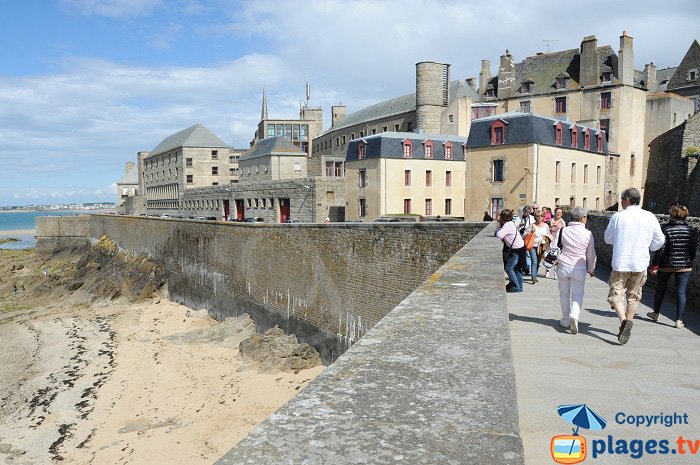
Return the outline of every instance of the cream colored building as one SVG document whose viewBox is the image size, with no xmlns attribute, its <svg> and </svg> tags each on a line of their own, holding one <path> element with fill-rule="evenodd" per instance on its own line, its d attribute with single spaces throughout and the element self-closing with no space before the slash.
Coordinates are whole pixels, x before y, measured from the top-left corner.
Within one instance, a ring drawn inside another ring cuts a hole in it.
<svg viewBox="0 0 700 465">
<path fill-rule="evenodd" d="M 349 143 L 346 157 L 347 203 L 346 216 L 348 220 L 374 221 L 381 216 L 407 214 L 429 217 L 453 217 L 462 218 L 464 214 L 465 172 L 464 160 L 466 137 L 388 132 L 353 140 Z"/>
<path fill-rule="evenodd" d="M 576 205 L 595 210 L 602 210 L 606 189 L 606 165 L 607 143 L 601 130 L 573 123 L 522 113 L 508 113 L 473 121 L 467 144 L 465 198 L 465 220 L 481 220 L 486 210 L 494 217 L 501 208 L 517 209 L 527 204 L 537 203 L 541 206 Z"/>
</svg>

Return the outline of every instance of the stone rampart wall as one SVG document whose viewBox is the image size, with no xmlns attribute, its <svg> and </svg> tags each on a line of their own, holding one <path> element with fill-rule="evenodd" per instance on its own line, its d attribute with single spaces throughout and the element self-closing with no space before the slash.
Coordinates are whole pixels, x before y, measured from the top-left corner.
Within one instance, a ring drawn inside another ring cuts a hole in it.
<svg viewBox="0 0 700 465">
<path fill-rule="evenodd" d="M 47 251 L 86 238 L 97 239 L 105 234 L 123 249 L 135 254 L 147 254 L 164 263 L 168 273 L 168 290 L 170 298 L 193 308 L 207 308 L 217 319 L 249 312 L 261 331 L 276 325 L 315 346 L 326 362 L 333 360 L 372 327 L 484 227 L 484 223 L 392 223 L 374 224 L 284 225 L 246 224 L 103 215 L 90 215 L 79 217 L 43 217 L 37 219 L 37 249 Z"/>
</svg>

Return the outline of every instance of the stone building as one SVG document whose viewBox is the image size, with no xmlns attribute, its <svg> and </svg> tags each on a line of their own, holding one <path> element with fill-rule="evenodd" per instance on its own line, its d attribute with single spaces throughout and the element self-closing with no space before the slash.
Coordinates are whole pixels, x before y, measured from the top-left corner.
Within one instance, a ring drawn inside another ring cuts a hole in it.
<svg viewBox="0 0 700 465">
<path fill-rule="evenodd" d="M 350 220 L 373 221 L 382 216 L 402 214 L 432 217 L 438 216 L 464 218 L 465 165 L 464 160 L 466 137 L 398 132 L 387 132 L 355 139 L 347 144 L 346 168 L 348 209 L 346 217 Z"/>
<path fill-rule="evenodd" d="M 139 184 L 138 175 L 138 170 L 136 164 L 130 161 L 125 164 L 125 175 L 116 183 L 117 187 L 117 200 L 116 204 L 117 208 L 117 214 L 127 214 L 125 203 L 127 199 L 138 195 L 138 188 Z"/>
<path fill-rule="evenodd" d="M 307 154 L 289 139 L 283 136 L 276 136 L 257 141 L 252 148 L 245 152 L 239 160 L 240 178 L 241 183 L 286 179 L 307 177 Z"/>
<path fill-rule="evenodd" d="M 167 215 L 178 216 L 180 195 L 187 189 L 205 186 L 234 184 L 238 182 L 238 159 L 241 151 L 233 149 L 202 125 L 197 124 L 165 138 L 151 152 L 142 152 L 139 157 L 141 170 L 140 175 L 142 179 L 148 214 Z"/>
<path fill-rule="evenodd" d="M 465 202 L 465 219 L 478 221 L 483 217 L 484 211 L 488 211 L 494 219 L 502 208 L 517 208 L 535 202 L 542 206 L 577 205 L 596 210 L 602 209 L 609 179 L 606 172 L 607 142 L 603 131 L 568 121 L 547 118 L 527 113 L 512 112 L 474 120 L 467 143 Z"/>
<path fill-rule="evenodd" d="M 672 201 L 685 205 L 689 208 L 691 216 L 700 216 L 700 175 L 698 165 L 698 157 L 700 157 L 700 113 L 696 113 L 683 123 L 659 136 L 650 143 L 650 150 L 649 167 L 644 198 L 644 204 L 646 208 L 655 213 L 667 213 Z"/>
<path fill-rule="evenodd" d="M 700 111 L 700 45 L 697 40 L 694 40 L 681 62 L 675 70 L 668 83 L 666 88 L 667 92 L 671 92 L 679 95 L 688 97 L 693 103 L 694 109 L 694 113 Z"/>
</svg>

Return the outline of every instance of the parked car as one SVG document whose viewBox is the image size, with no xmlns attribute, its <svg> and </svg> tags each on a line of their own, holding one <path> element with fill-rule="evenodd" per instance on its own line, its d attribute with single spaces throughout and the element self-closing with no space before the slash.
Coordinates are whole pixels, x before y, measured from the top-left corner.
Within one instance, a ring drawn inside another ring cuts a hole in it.
<svg viewBox="0 0 700 465">
<path fill-rule="evenodd" d="M 251 218 L 246 218 L 245 221 L 247 223 L 263 223 L 264 221 L 264 219 L 260 217 L 249 217 Z"/>
<path fill-rule="evenodd" d="M 285 222 L 285 224 L 297 224 L 301 223 L 301 221 L 297 219 L 287 219 Z"/>
</svg>

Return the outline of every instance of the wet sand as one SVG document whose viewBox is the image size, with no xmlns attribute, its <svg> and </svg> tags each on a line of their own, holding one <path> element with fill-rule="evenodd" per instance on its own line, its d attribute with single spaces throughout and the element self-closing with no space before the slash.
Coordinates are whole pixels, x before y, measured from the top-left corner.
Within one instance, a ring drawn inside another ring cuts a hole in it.
<svg viewBox="0 0 700 465">
<path fill-rule="evenodd" d="M 195 311 L 161 298 L 142 304 L 87 302 L 77 293 L 63 301 L 21 312 L 0 313 L 0 341 L 4 342 L 0 356 L 0 462 L 17 464 L 64 463 L 79 464 L 212 464 L 259 423 L 287 401 L 323 370 L 321 366 L 297 373 L 259 374 L 256 366 L 242 363 L 235 348 L 209 341 L 190 342 L 176 336 L 218 324 L 203 310 Z"/>
</svg>

